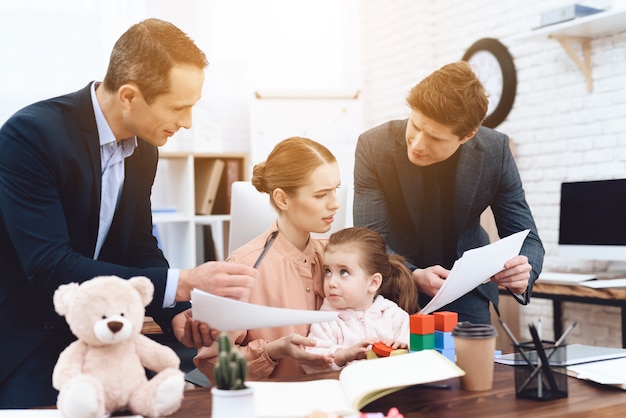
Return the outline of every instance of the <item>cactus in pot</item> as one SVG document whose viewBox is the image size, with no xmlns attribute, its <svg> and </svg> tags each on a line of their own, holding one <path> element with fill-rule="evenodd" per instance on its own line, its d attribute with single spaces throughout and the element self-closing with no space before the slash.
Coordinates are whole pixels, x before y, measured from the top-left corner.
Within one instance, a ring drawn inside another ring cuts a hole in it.
<svg viewBox="0 0 626 418">
<path fill-rule="evenodd" d="M 247 361 L 241 352 L 236 349 L 231 349 L 231 345 L 230 340 L 227 334 L 223 333 L 218 337 L 218 345 L 219 351 L 217 364 L 214 369 L 215 383 L 218 388 L 224 390 L 238 390 L 246 388 L 245 381 L 247 373 Z"/>
</svg>

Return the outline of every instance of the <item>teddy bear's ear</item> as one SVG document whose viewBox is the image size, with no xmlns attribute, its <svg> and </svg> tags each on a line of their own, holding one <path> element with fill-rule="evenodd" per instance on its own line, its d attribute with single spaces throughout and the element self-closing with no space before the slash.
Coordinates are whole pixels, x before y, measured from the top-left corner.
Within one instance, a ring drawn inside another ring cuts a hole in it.
<svg viewBox="0 0 626 418">
<path fill-rule="evenodd" d="M 144 307 L 149 304 L 153 297 L 154 290 L 154 286 L 151 281 L 147 277 L 143 276 L 137 276 L 127 280 L 139 293 L 141 297 Z"/>
<path fill-rule="evenodd" d="M 53 301 L 56 312 L 62 316 L 63 316 L 67 313 L 69 305 L 71 301 L 79 287 L 79 283 L 68 283 L 60 286 L 55 292 L 53 296 Z"/>
</svg>

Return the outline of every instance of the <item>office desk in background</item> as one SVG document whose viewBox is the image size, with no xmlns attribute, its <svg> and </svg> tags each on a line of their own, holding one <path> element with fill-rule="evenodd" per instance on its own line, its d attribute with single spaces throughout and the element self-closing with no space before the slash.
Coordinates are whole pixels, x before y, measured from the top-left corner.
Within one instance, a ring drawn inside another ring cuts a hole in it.
<svg viewBox="0 0 626 418">
<path fill-rule="evenodd" d="M 621 313 L 622 347 L 626 348 L 626 288 L 594 288 L 578 285 L 564 284 L 542 283 L 540 279 L 533 284 L 533 290 L 532 297 L 548 299 L 552 300 L 553 306 L 553 317 L 554 335 L 559 336 L 563 333 L 562 310 L 562 302 L 571 302 L 609 306 L 616 306 L 620 307 Z"/>
<path fill-rule="evenodd" d="M 600 417 L 622 417 L 626 408 L 626 392 L 617 388 L 595 384 L 573 378 L 568 378 L 569 394 L 568 398 L 549 401 L 535 401 L 515 398 L 514 367 L 495 364 L 494 385 L 492 390 L 477 392 L 462 391 L 459 386 L 459 380 L 455 378 L 443 382 L 451 385 L 451 389 L 437 389 L 418 387 L 411 387 L 387 396 L 372 403 L 365 408 L 363 412 L 385 412 L 395 406 L 408 418 L 426 417 L 463 418 L 483 417 L 516 418 L 526 416 L 535 418 L 544 417 L 566 417 L 578 416 L 587 418 Z M 177 418 L 190 418 L 211 417 L 211 394 L 208 388 L 186 390 L 184 402 L 178 412 L 171 416 Z M 314 378 L 337 378 L 337 371 L 306 376 L 294 380 L 310 380 Z"/>
</svg>

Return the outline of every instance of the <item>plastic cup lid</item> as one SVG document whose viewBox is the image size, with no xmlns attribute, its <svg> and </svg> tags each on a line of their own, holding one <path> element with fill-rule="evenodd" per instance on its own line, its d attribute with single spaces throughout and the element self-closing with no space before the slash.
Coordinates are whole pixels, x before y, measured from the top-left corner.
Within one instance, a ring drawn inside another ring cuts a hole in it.
<svg viewBox="0 0 626 418">
<path fill-rule="evenodd" d="M 470 322 L 461 322 L 456 325 L 451 334 L 456 337 L 469 338 L 482 338 L 493 337 L 498 335 L 496 328 L 494 326 L 487 324 L 474 324 Z"/>
</svg>

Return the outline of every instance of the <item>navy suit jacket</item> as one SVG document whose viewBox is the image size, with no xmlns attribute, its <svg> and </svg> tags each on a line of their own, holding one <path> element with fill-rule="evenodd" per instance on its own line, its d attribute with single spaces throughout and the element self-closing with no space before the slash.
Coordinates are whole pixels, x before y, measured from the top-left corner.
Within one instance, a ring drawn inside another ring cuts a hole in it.
<svg viewBox="0 0 626 418">
<path fill-rule="evenodd" d="M 81 282 L 99 275 L 115 275 L 125 278 L 142 275 L 150 278 L 155 287 L 153 300 L 146 310 L 166 331 L 171 329 L 172 316 L 190 307 L 189 303 L 177 304 L 173 309 L 162 309 L 168 265 L 152 233 L 150 195 L 158 160 L 158 149 L 138 138 L 138 146 L 132 155 L 125 160 L 125 178 L 120 202 L 98 260 L 92 260 L 98 231 L 101 182 L 100 146 L 89 85 L 77 92 L 30 105 L 14 114 L 0 129 L 0 332 L 3 341 L 0 345 L 0 383 L 52 333 L 69 334 L 69 329 L 53 307 L 53 293 L 62 283 Z"/>
<path fill-rule="evenodd" d="M 482 126 L 475 136 L 461 147 L 455 180 L 454 201 L 454 230 L 459 238 L 456 246 L 457 258 L 467 250 L 489 244 L 489 237 L 480 224 L 480 215 L 489 205 L 493 211 L 499 235 L 504 237 L 526 229 L 530 230 L 520 253 L 527 256 L 532 269 L 529 285 L 523 299 L 526 304 L 532 291 L 532 285 L 541 271 L 544 252 L 531 212 L 527 203 L 519 174 L 510 150 L 508 136 Z M 405 133 L 408 120 L 396 120 L 385 123 L 362 134 L 359 138 L 355 153 L 353 214 L 355 225 L 370 227 L 382 234 L 391 250 L 403 256 L 411 265 L 420 251 L 419 228 L 424 191 L 420 169 L 408 160 Z M 499 290 L 493 282 L 479 286 L 479 291 L 497 306 Z M 463 297 L 463 307 L 468 314 L 481 302 L 477 293 L 473 292 Z"/>
</svg>

